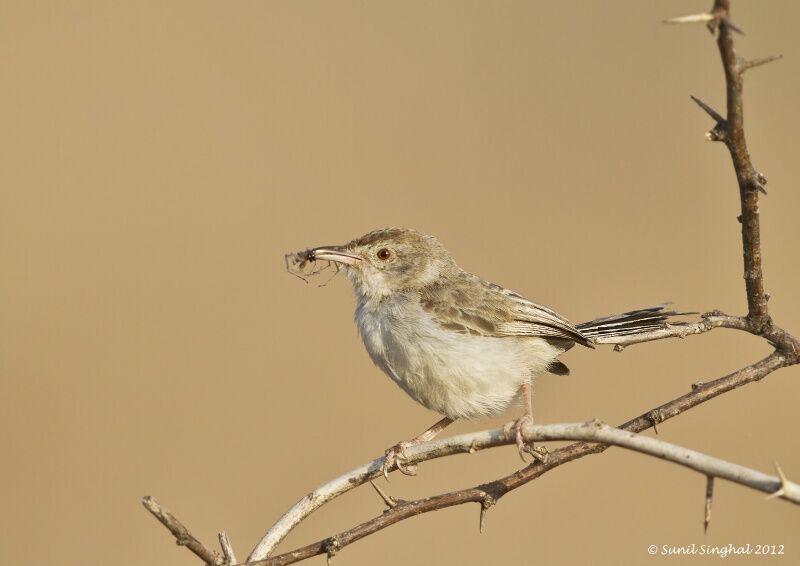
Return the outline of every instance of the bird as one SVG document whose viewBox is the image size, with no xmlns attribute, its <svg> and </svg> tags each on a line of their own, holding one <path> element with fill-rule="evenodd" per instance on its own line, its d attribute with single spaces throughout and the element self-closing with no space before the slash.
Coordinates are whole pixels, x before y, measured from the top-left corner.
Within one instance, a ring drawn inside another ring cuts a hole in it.
<svg viewBox="0 0 800 566">
<path fill-rule="evenodd" d="M 543 374 L 569 375 L 569 368 L 557 358 L 576 344 L 593 349 L 599 337 L 637 335 L 663 327 L 670 316 L 684 314 L 665 310 L 664 304 L 574 324 L 555 311 L 460 268 L 438 238 L 407 228 L 376 229 L 343 245 L 320 246 L 287 255 L 287 267 L 296 271 L 311 262 L 327 261 L 346 273 L 356 298 L 355 321 L 361 338 L 372 361 L 412 399 L 443 417 L 416 437 L 396 443 L 385 451 L 382 468 L 385 477 L 393 466 L 406 475 L 415 475 L 416 467 L 406 463 L 405 449 L 431 439 L 456 420 L 485 418 L 502 414 L 513 405 L 521 403 L 525 413 L 504 426 L 507 435 L 513 434 L 521 457 L 527 454 L 544 461 L 547 451 L 524 440 L 523 428 L 533 422 L 532 379 Z"/>
</svg>

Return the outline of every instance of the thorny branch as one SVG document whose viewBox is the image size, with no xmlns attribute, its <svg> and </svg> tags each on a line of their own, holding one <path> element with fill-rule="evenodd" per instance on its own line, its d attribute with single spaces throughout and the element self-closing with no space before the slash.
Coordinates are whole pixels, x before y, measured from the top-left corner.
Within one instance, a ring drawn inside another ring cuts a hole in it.
<svg viewBox="0 0 800 566">
<path fill-rule="evenodd" d="M 528 426 L 525 431 L 526 439 L 539 441 L 583 439 L 587 443 L 601 443 L 594 446 L 619 446 L 674 462 L 705 474 L 709 479 L 706 485 L 713 485 L 712 478 L 719 477 L 800 504 L 800 485 L 788 481 L 781 473 L 776 477 L 752 470 L 652 438 L 611 427 L 595 421 L 586 423 Z M 474 502 L 481 506 L 479 527 L 482 531 L 485 510 L 497 503 L 501 494 L 491 483 L 465 490 L 461 490 L 415 501 L 394 502 L 382 515 L 348 530 L 285 554 L 250 563 L 254 566 L 273 566 L 290 564 L 320 554 L 329 552 L 331 543 L 335 541 L 337 551 L 358 540 L 400 521 L 416 515 L 460 504 Z M 451 439 L 450 447 L 466 453 L 477 440 L 514 442 L 505 438 L 501 430 L 464 435 Z M 706 522 L 710 516 L 711 492 L 707 486 L 706 495 Z"/>
<path fill-rule="evenodd" d="M 799 486 L 790 482 L 776 463 L 776 478 L 637 434 L 717 396 L 762 378 L 780 368 L 800 363 L 800 340 L 775 325 L 769 313 L 764 283 L 758 203 L 760 194 L 765 194 L 766 177 L 754 169 L 747 148 L 743 123 L 743 78 L 745 71 L 780 58 L 776 56 L 746 61 L 734 51 L 733 32 L 742 32 L 730 19 L 730 0 L 715 0 L 710 12 L 666 20 L 678 24 L 702 22 L 716 35 L 726 81 L 727 111 L 725 117 L 697 98 L 691 97 L 716 123 L 707 136 L 709 140 L 724 142 L 730 153 L 739 188 L 744 271 L 748 311 L 746 317 L 729 316 L 716 311 L 702 316 L 697 323 L 666 328 L 632 338 L 598 341 L 613 344 L 617 350 L 640 342 L 705 333 L 715 328 L 735 329 L 762 337 L 775 347 L 775 351 L 765 358 L 728 375 L 706 383 L 694 384 L 691 391 L 620 425 L 617 429 L 600 424 L 532 426 L 524 432 L 529 440 L 577 439 L 581 441 L 553 451 L 545 462 L 535 462 L 510 475 L 482 485 L 408 502 L 382 498 L 389 508 L 377 517 L 326 539 L 281 555 L 267 558 L 289 531 L 312 512 L 335 497 L 380 475 L 381 457 L 318 488 L 302 499 L 273 526 L 250 555 L 248 562 L 262 566 L 293 563 L 320 554 L 331 556 L 349 544 L 402 520 L 427 512 L 471 502 L 480 503 L 482 524 L 486 510 L 507 493 L 561 465 L 588 455 L 602 452 L 613 444 L 668 459 L 667 452 L 677 450 L 683 456 L 690 452 L 694 463 L 712 461 L 721 468 L 700 464 L 692 468 L 706 475 L 704 526 L 709 526 L 714 477 L 728 479 L 794 502 L 800 500 Z M 413 463 L 508 443 L 501 430 L 478 433 L 434 441 L 409 449 L 407 463 Z M 220 564 L 223 560 L 196 540 L 175 518 L 162 510 L 152 498 L 145 498 L 144 503 L 175 536 L 179 544 L 184 544 L 208 564 Z M 573 428 L 572 435 L 547 436 L 548 427 L 582 427 L 581 436 Z M 759 479 L 754 484 L 741 481 L 743 472 Z M 233 557 L 230 545 L 223 543 L 227 562 Z"/>
<path fill-rule="evenodd" d="M 768 312 L 766 294 L 764 290 L 760 234 L 760 223 L 758 207 L 759 193 L 766 181 L 765 177 L 757 172 L 751 162 L 746 143 L 743 121 L 743 76 L 746 68 L 734 50 L 733 36 L 730 31 L 729 18 L 729 0 L 715 0 L 713 11 L 722 14 L 718 19 L 718 33 L 717 42 L 726 76 L 727 117 L 725 143 L 731 155 L 740 190 L 744 269 L 744 275 L 748 300 L 748 317 L 753 329 L 762 332 L 768 332 L 771 322 Z"/>
<path fill-rule="evenodd" d="M 188 529 L 170 513 L 163 508 L 157 500 L 150 496 L 146 496 L 142 500 L 143 505 L 172 533 L 175 538 L 178 545 L 186 546 L 186 547 L 210 566 L 216 566 L 222 563 L 218 554 L 204 546 L 202 543 L 189 533 Z"/>
</svg>

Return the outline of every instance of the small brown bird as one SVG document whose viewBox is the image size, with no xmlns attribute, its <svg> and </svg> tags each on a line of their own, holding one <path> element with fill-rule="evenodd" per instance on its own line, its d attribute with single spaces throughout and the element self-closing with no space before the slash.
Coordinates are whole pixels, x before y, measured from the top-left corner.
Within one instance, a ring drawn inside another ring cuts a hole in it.
<svg viewBox="0 0 800 566">
<path fill-rule="evenodd" d="M 570 369 L 556 358 L 576 344 L 591 347 L 598 336 L 626 336 L 663 328 L 669 316 L 682 313 L 666 312 L 664 304 L 574 325 L 554 311 L 461 269 L 437 239 L 410 229 L 392 228 L 373 231 L 342 246 L 322 246 L 287 256 L 295 266 L 325 259 L 343 268 L 351 283 L 356 299 L 356 324 L 372 361 L 416 401 L 444 417 L 420 435 L 386 449 L 384 475 L 395 462 L 403 474 L 414 475 L 414 466 L 403 466 L 405 448 L 431 439 L 458 418 L 472 419 L 500 414 L 513 404 L 521 401 L 526 411 L 522 417 L 506 425 L 508 431 L 515 430 L 518 449 L 540 459 L 544 453 L 525 443 L 521 428 L 534 420 L 531 401 L 532 377 L 545 372 L 566 376 Z"/>
</svg>

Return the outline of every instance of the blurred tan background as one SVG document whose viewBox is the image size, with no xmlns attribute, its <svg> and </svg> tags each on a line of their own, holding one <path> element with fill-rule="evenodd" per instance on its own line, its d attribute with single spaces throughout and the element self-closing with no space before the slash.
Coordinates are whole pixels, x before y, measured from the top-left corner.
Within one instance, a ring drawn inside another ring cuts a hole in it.
<svg viewBox="0 0 800 566">
<path fill-rule="evenodd" d="M 737 191 L 727 151 L 703 139 L 712 122 L 688 100 L 691 93 L 722 110 L 724 93 L 718 52 L 705 28 L 661 25 L 666 17 L 704 10 L 710 2 L 82 2 L 4 2 L 0 8 L 3 134 L 0 138 L 0 427 L 2 437 L 0 563 L 198 565 L 140 505 L 140 496 L 154 494 L 210 546 L 224 528 L 243 559 L 267 527 L 308 490 L 379 455 L 388 445 L 419 432 L 438 418 L 415 404 L 372 365 L 355 332 L 349 286 L 341 276 L 322 289 L 285 274 L 283 253 L 308 246 L 343 242 L 378 226 L 410 226 L 439 236 L 462 266 L 556 309 L 576 322 L 669 299 L 686 309 L 745 312 Z M 561 468 L 507 497 L 489 513 L 485 533 L 479 536 L 477 506 L 454 508 L 410 520 L 353 545 L 335 558 L 340 564 L 628 564 L 707 561 L 647 556 L 647 545 L 785 544 L 785 563 L 800 563 L 799 509 L 719 481 L 709 535 L 702 533 L 703 476 L 643 456 L 614 450 Z M 766 281 L 776 322 L 800 333 L 797 146 L 800 55 L 797 2 L 734 2 L 735 20 L 748 34 L 736 40 L 741 53 L 753 57 L 783 52 L 785 60 L 747 74 L 746 119 L 753 162 L 771 181 L 761 207 Z M 765 343 L 735 332 L 717 331 L 709 335 L 630 348 L 622 354 L 576 349 L 565 357 L 573 376 L 539 380 L 535 401 L 540 422 L 599 419 L 616 424 L 769 353 Z M 797 422 L 800 370 L 792 367 L 660 425 L 662 438 L 769 472 L 776 458 L 791 478 L 800 479 Z M 424 464 L 418 478 L 393 477 L 388 490 L 407 500 L 487 481 L 520 467 L 514 447 Z M 327 506 L 288 537 L 282 552 L 347 528 L 382 512 L 378 498 L 366 486 Z M 453 425 L 452 434 L 496 426 L 500 420 Z"/>
</svg>

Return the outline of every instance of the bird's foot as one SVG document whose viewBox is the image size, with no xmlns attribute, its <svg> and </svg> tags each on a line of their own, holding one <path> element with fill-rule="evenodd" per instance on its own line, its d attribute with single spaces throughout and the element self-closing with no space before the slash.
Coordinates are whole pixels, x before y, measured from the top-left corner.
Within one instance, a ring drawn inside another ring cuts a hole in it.
<svg viewBox="0 0 800 566">
<path fill-rule="evenodd" d="M 402 441 L 391 447 L 385 451 L 384 462 L 381 468 L 384 476 L 388 480 L 388 474 L 389 470 L 393 465 L 405 475 L 411 476 L 416 475 L 417 469 L 417 465 L 405 465 L 407 458 L 405 454 L 405 449 L 423 443 L 432 439 L 442 430 L 451 424 L 455 420 L 449 417 L 444 417 L 419 435 L 408 441 Z"/>
<path fill-rule="evenodd" d="M 503 426 L 503 430 L 506 437 L 510 437 L 512 432 L 514 433 L 519 455 L 523 462 L 526 462 L 524 455 L 526 453 L 531 455 L 534 461 L 546 462 L 548 458 L 548 452 L 545 446 L 535 446 L 533 442 L 526 443 L 524 438 L 523 431 L 524 427 L 529 424 L 533 424 L 533 420 L 530 415 L 526 414 L 518 419 L 507 423 Z"/>
<path fill-rule="evenodd" d="M 381 469 L 385 478 L 388 480 L 388 475 L 390 468 L 394 465 L 403 475 L 413 476 L 417 474 L 417 465 L 405 465 L 404 463 L 407 459 L 405 453 L 405 449 L 416 445 L 420 443 L 419 441 L 402 441 L 385 450 L 384 461 Z"/>
</svg>

